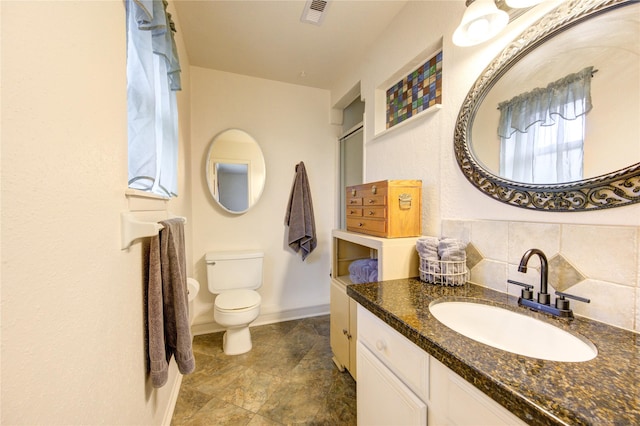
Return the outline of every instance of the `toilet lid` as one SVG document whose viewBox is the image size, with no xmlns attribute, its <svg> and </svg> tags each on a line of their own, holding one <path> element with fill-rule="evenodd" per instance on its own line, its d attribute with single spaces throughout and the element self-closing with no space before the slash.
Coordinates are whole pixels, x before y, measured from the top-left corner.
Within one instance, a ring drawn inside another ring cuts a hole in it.
<svg viewBox="0 0 640 426">
<path fill-rule="evenodd" d="M 255 306 L 261 302 L 261 296 L 255 290 L 236 290 L 226 291 L 218 295 L 215 300 L 215 304 L 219 309 L 228 310 L 237 310 Z"/>
</svg>

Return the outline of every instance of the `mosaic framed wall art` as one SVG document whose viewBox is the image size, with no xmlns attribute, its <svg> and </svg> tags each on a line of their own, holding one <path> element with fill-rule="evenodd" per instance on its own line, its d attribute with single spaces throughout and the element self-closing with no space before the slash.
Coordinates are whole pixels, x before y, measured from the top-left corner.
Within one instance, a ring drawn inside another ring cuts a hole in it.
<svg viewBox="0 0 640 426">
<path fill-rule="evenodd" d="M 394 126 L 414 117 L 433 106 L 442 104 L 442 50 L 441 49 L 416 69 L 409 73 L 401 80 L 394 84 L 386 90 L 386 130 Z"/>
</svg>

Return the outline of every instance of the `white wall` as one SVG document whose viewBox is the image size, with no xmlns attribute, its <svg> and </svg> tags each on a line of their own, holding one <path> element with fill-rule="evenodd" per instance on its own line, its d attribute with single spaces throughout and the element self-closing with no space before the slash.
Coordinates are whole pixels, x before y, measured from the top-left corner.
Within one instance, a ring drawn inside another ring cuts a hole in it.
<svg viewBox="0 0 640 426">
<path fill-rule="evenodd" d="M 353 68 L 332 90 L 332 106 L 359 81 L 366 104 L 366 168 L 367 180 L 402 178 L 423 178 L 425 197 L 425 234 L 439 232 L 440 218 L 474 218 L 605 224 L 640 225 L 640 205 L 610 210 L 576 213 L 556 213 L 529 211 L 499 203 L 473 188 L 460 171 L 453 153 L 453 134 L 458 111 L 472 84 L 486 66 L 515 36 L 558 1 L 546 2 L 522 16 L 496 39 L 473 47 L 459 47 L 452 45 L 451 36 L 458 22 L 451 17 L 461 17 L 465 9 L 464 1 L 445 1 L 409 2 L 370 50 L 361 64 Z M 444 60 L 443 83 L 443 108 L 374 140 L 374 92 L 376 87 L 416 57 L 426 47 L 438 42 L 439 38 L 443 39 Z"/>
<path fill-rule="evenodd" d="M 330 256 L 330 232 L 334 224 L 335 148 L 339 128 L 329 124 L 330 101 L 328 91 L 287 84 L 196 67 L 192 67 L 192 135 L 193 225 L 196 230 L 193 237 L 193 251 L 196 277 L 201 282 L 201 290 L 195 301 L 195 332 L 209 331 L 217 327 L 213 322 L 213 296 L 207 288 L 205 253 L 209 251 L 224 250 L 259 249 L 265 252 L 264 284 L 259 291 L 262 296 L 261 316 L 256 323 L 287 317 L 287 311 L 299 312 L 328 312 Z M 258 142 L 264 154 L 266 165 L 266 184 L 261 199 L 247 213 L 240 215 L 230 214 L 221 209 L 211 197 L 205 179 L 206 154 L 213 137 L 227 128 L 238 128 L 246 131 Z M 286 244 L 287 228 L 284 223 L 286 209 L 295 172 L 295 167 L 300 161 L 304 161 L 310 184 L 319 246 L 304 261 Z"/>
<path fill-rule="evenodd" d="M 155 391 L 147 380 L 143 305 L 144 265 L 141 242 L 122 252 L 120 248 L 120 212 L 126 209 L 127 161 L 125 10 L 121 1 L 2 1 L 2 134 L 2 356 L 1 424 L 160 424 L 167 413 L 173 387 L 179 377 L 173 362 L 167 386 Z M 190 177 L 185 174 L 189 148 L 188 58 L 179 39 L 183 64 L 183 79 L 187 89 L 178 95 L 181 114 L 180 197 L 169 203 L 169 209 L 180 215 L 190 216 Z"/>
<path fill-rule="evenodd" d="M 144 261 L 140 242 L 127 251 L 120 251 L 120 212 L 126 209 L 126 105 L 124 8 L 121 1 L 5 1 L 0 2 L 2 46 L 2 171 L 1 407 L 1 424 L 159 424 L 167 413 L 178 373 L 172 368 L 168 385 L 153 391 L 146 376 L 143 309 Z M 640 205 L 604 211 L 566 214 L 531 212 L 500 204 L 471 187 L 459 171 L 452 150 L 453 128 L 459 107 L 474 79 L 517 30 L 511 29 L 506 37 L 472 48 L 456 48 L 450 41 L 455 24 L 450 17 L 463 15 L 464 1 L 460 1 L 410 2 L 362 62 L 329 92 L 189 67 L 177 24 L 184 90 L 179 94 L 180 122 L 180 196 L 169 204 L 170 211 L 187 217 L 188 270 L 201 282 L 196 321 L 202 325 L 210 321 L 213 296 L 207 292 L 204 252 L 219 249 L 262 248 L 266 254 L 263 312 L 270 314 L 328 304 L 330 233 L 335 218 L 335 138 L 339 131 L 328 124 L 330 107 L 361 80 L 366 104 L 366 180 L 405 178 L 424 179 L 424 234 L 439 234 L 442 218 L 480 219 L 639 226 Z M 444 109 L 373 141 L 373 88 L 442 36 L 445 42 Z M 205 151 L 214 135 L 228 127 L 242 128 L 254 136 L 264 151 L 267 164 L 267 183 L 262 200 L 247 215 L 230 216 L 211 201 L 204 178 Z M 304 263 L 286 247 L 284 217 L 295 164 L 304 160 L 312 186 L 319 247 Z M 640 294 L 636 288 L 636 323 L 640 322 Z"/>
<path fill-rule="evenodd" d="M 521 17 L 497 38 L 474 47 L 456 47 L 451 40 L 453 32 L 465 9 L 464 1 L 445 1 L 409 2 L 366 55 L 362 63 L 351 70 L 332 90 L 332 105 L 336 104 L 350 88 L 359 82 L 366 102 L 365 120 L 366 180 L 373 181 L 383 179 L 423 179 L 423 235 L 440 235 L 442 219 L 487 219 L 497 221 L 541 222 L 558 224 L 619 225 L 640 226 L 640 204 L 620 208 L 578 213 L 558 213 L 531 211 L 507 205 L 493 200 L 476 189 L 465 179 L 456 162 L 453 150 L 453 134 L 458 111 L 472 84 L 494 57 L 519 33 L 558 2 L 546 2 Z M 374 139 L 374 103 L 376 87 L 417 57 L 425 48 L 439 42 L 441 37 L 443 45 L 443 108 L 378 137 Z M 634 272 L 635 311 L 625 313 L 640 322 L 640 274 L 637 261 Z M 591 297 L 597 297 L 600 290 L 595 289 Z"/>
</svg>

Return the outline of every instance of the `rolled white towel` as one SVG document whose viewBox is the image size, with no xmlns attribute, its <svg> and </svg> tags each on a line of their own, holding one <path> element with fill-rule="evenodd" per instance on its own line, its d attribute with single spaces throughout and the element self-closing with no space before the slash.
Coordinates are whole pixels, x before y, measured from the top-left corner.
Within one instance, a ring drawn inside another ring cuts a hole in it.
<svg viewBox="0 0 640 426">
<path fill-rule="evenodd" d="M 455 263 L 442 263 L 444 270 L 442 272 L 447 282 L 452 285 L 459 285 L 463 284 L 465 278 L 463 274 L 466 272 L 466 266 L 463 261 L 466 261 L 466 244 L 454 238 L 441 238 L 438 248 L 438 251 L 440 258 L 443 262 L 457 262 Z"/>
<path fill-rule="evenodd" d="M 416 248 L 418 252 L 422 252 L 429 253 L 433 252 L 437 253 L 439 241 L 438 237 L 420 237 L 416 242 Z"/>
<path fill-rule="evenodd" d="M 438 248 L 439 238 L 435 237 L 430 237 L 422 237 L 416 241 L 416 249 L 420 254 L 421 259 L 420 268 L 425 280 L 428 282 L 435 282 L 435 274 L 439 274 L 441 270 L 438 253 Z"/>
<path fill-rule="evenodd" d="M 429 260 L 439 260 L 438 251 L 438 239 L 435 237 L 427 237 L 417 241 L 416 246 L 417 251 L 420 253 L 420 256 Z"/>
<path fill-rule="evenodd" d="M 460 261 L 465 260 L 466 256 L 465 250 L 467 245 L 458 240 L 453 238 L 444 238 L 440 240 L 438 247 L 438 253 L 441 260 L 446 261 Z"/>
<path fill-rule="evenodd" d="M 353 262 L 349 265 L 348 269 L 350 274 L 350 278 L 352 283 L 356 284 L 369 282 L 373 282 L 377 281 L 377 271 L 378 263 L 376 259 L 361 259 Z"/>
</svg>

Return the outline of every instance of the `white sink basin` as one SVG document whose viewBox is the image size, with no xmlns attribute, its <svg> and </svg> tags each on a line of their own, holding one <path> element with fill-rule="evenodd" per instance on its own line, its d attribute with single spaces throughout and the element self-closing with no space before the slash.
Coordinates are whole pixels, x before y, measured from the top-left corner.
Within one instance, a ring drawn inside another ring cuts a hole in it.
<svg viewBox="0 0 640 426">
<path fill-rule="evenodd" d="M 506 351 L 538 359 L 567 362 L 582 362 L 590 360 L 597 356 L 597 348 L 589 341 L 535 318 L 496 306 L 464 301 L 442 301 L 436 300 L 430 304 L 429 308 L 434 317 L 446 326 L 467 337 L 484 344 Z"/>
</svg>

